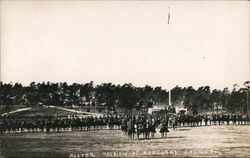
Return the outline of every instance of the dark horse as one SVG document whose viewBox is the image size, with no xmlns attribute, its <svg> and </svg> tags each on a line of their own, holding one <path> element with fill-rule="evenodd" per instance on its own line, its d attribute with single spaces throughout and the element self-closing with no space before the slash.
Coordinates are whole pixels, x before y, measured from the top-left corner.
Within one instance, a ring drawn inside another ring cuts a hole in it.
<svg viewBox="0 0 250 158">
<path fill-rule="evenodd" d="M 127 130 L 128 136 L 132 139 L 134 139 L 135 128 L 135 124 L 133 119 L 130 119 L 127 123 Z"/>
<path fill-rule="evenodd" d="M 137 134 L 137 138 L 139 141 L 140 134 L 143 134 L 143 138 L 144 140 L 147 136 L 146 131 L 147 131 L 146 126 L 147 128 L 146 123 L 147 122 L 139 122 L 141 123 L 137 123 L 137 132 L 136 130 Z"/>
</svg>

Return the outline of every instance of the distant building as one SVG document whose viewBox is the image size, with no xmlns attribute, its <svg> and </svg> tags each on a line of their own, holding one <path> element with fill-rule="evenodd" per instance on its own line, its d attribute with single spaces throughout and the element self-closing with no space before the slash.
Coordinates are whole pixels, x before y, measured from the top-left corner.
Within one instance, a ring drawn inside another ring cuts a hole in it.
<svg viewBox="0 0 250 158">
<path fill-rule="evenodd" d="M 223 108 L 222 104 L 218 103 L 214 103 L 214 110 L 222 110 Z"/>
<path fill-rule="evenodd" d="M 183 113 L 187 113 L 188 111 L 188 109 L 183 106 L 183 102 L 179 102 L 181 103 L 172 103 L 172 105 L 162 104 L 161 103 L 155 104 L 151 107 L 153 108 L 149 108 L 148 111 L 149 114 L 153 114 L 162 110 L 166 110 L 171 113 L 178 113 L 182 112 Z"/>
<path fill-rule="evenodd" d="M 150 114 L 154 114 L 155 112 L 159 112 L 159 111 L 167 109 L 169 106 L 164 104 L 156 104 L 154 105 L 153 106 L 153 107 L 148 109 L 148 113 Z"/>
<path fill-rule="evenodd" d="M 175 104 L 176 113 L 187 113 L 188 111 L 188 110 L 185 106 L 184 108 L 183 101 L 182 101 L 179 103 Z"/>
</svg>

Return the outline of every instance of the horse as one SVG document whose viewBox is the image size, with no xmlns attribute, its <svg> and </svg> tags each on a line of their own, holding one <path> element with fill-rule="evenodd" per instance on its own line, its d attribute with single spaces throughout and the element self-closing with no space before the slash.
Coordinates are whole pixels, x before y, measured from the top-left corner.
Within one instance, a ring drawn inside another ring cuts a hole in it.
<svg viewBox="0 0 250 158">
<path fill-rule="evenodd" d="M 151 134 L 151 138 L 154 139 L 154 136 L 156 132 L 156 121 L 153 119 L 152 118 L 149 122 L 149 130 Z"/>
<path fill-rule="evenodd" d="M 128 127 L 127 131 L 128 135 L 131 139 L 134 139 L 135 127 L 134 121 L 131 119 L 127 122 L 127 129 Z"/>
<path fill-rule="evenodd" d="M 143 139 L 147 138 L 146 137 L 146 122 L 139 122 L 141 123 L 137 123 L 137 132 L 136 130 L 137 134 L 137 138 L 139 141 L 140 134 L 143 134 Z"/>
<path fill-rule="evenodd" d="M 167 132 L 169 132 L 168 129 L 167 122 L 163 121 L 165 122 L 163 122 L 160 124 L 160 128 L 161 138 L 165 138 L 165 136 L 167 137 Z M 165 134 L 166 134 L 166 135 L 165 135 Z"/>
<path fill-rule="evenodd" d="M 173 114 L 172 120 L 172 124 L 173 130 L 177 130 L 178 121 L 178 117 L 174 115 Z"/>
</svg>

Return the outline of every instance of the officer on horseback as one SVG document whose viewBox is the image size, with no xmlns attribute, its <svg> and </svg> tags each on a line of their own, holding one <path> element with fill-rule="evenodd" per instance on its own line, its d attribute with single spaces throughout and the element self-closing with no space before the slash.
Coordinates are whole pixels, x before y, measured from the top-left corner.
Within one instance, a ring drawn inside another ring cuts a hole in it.
<svg viewBox="0 0 250 158">
<path fill-rule="evenodd" d="M 169 120 L 169 116 L 165 116 L 161 121 L 160 124 L 160 128 L 161 138 L 166 138 L 167 136 L 167 132 L 169 132 L 168 127 Z"/>
</svg>

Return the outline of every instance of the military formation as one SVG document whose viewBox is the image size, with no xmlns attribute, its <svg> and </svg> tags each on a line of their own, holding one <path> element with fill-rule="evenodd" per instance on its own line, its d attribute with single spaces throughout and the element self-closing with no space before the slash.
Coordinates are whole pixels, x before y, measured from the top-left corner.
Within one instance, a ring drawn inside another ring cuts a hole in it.
<svg viewBox="0 0 250 158">
<path fill-rule="evenodd" d="M 161 138 L 166 138 L 169 131 L 168 129 L 169 121 L 170 120 L 168 115 L 162 116 L 161 117 L 149 115 L 142 115 L 140 116 L 136 116 L 124 117 L 122 120 L 121 130 L 127 135 L 128 135 L 130 139 L 135 139 L 135 138 L 135 134 L 137 136 L 136 138 L 140 140 L 140 136 L 142 136 L 141 139 L 154 139 L 155 137 L 155 132 L 156 134 L 158 127 L 161 134 Z"/>
<path fill-rule="evenodd" d="M 106 116 L 100 117 L 93 116 L 85 117 L 70 116 L 64 117 L 43 116 L 25 117 L 5 116 L 0 118 L 0 133 L 13 133 L 34 132 L 57 132 L 78 131 L 103 130 L 104 129 L 120 129 L 121 123 L 121 119 L 118 114 L 113 116 L 109 115 L 104 115 Z"/>
<path fill-rule="evenodd" d="M 131 139 L 155 139 L 155 133 L 159 132 L 162 138 L 167 138 L 167 134 L 170 128 L 177 131 L 177 127 L 189 127 L 200 126 L 223 125 L 245 125 L 250 123 L 250 119 L 249 115 L 233 114 L 190 115 L 181 114 L 149 115 L 136 115 L 132 116 L 126 115 L 117 115 L 106 115 L 98 117 L 96 116 L 81 117 L 75 116 L 66 116 L 62 117 L 54 116 L 32 116 L 26 117 L 24 116 L 20 117 L 14 115 L 4 116 L 0 117 L 0 133 L 16 133 L 39 132 L 66 132 L 79 131 L 102 130 L 121 130 L 125 134 Z"/>
<path fill-rule="evenodd" d="M 177 127 L 191 127 L 200 126 L 223 125 L 246 125 L 250 123 L 250 119 L 249 115 L 233 114 L 214 114 L 208 115 L 206 114 L 202 115 L 170 114 L 172 115 L 167 114 L 166 115 L 156 116 L 158 115 L 152 116 L 153 115 L 145 116 L 137 116 L 125 117 L 122 121 L 122 125 L 121 130 L 132 139 L 135 139 L 134 135 L 137 134 L 137 139 L 140 139 L 140 135 L 142 135 L 142 139 L 153 139 L 155 138 L 155 134 L 157 131 L 161 134 L 161 138 L 166 138 L 169 131 L 168 129 L 171 128 L 174 130 L 177 130 Z"/>
<path fill-rule="evenodd" d="M 249 124 L 250 120 L 250 119 L 249 115 L 235 114 L 213 114 L 209 115 L 203 114 L 205 115 L 179 115 L 178 118 L 178 122 L 179 126 L 184 126 L 182 127 L 189 126 L 200 126 L 205 125 L 203 126 L 214 125 L 224 125 L 222 124 L 228 125 L 230 124 L 237 125 L 235 124 L 240 125 Z"/>
</svg>

